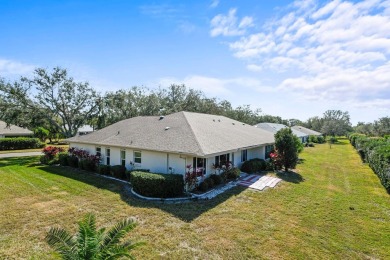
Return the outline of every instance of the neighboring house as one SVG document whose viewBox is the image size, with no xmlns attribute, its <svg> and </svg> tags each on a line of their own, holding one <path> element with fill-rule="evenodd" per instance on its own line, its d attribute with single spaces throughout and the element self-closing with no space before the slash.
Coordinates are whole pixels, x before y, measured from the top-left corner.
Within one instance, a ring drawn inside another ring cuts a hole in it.
<svg viewBox="0 0 390 260">
<path fill-rule="evenodd" d="M 255 127 L 260 128 L 267 131 L 274 133 L 274 134 L 281 129 L 286 128 L 288 128 L 289 127 L 283 124 L 271 123 L 260 123 L 256 125 L 255 126 Z M 291 129 L 293 134 L 295 134 L 301 141 L 303 143 L 307 142 L 309 135 L 296 129 L 292 127 Z"/>
<path fill-rule="evenodd" d="M 94 130 L 92 126 L 88 125 L 86 125 L 82 126 L 82 127 L 78 129 L 77 135 L 86 135 L 93 132 Z"/>
<path fill-rule="evenodd" d="M 149 169 L 153 172 L 185 174 L 187 165 L 191 165 L 194 169 L 203 171 L 207 175 L 215 172 L 214 166 L 229 161 L 236 166 L 240 166 L 242 162 L 254 158 L 265 158 L 265 147 L 274 143 L 274 134 L 223 116 L 186 112 L 179 112 L 165 116 L 141 116 L 124 120 L 84 136 L 76 136 L 66 140 L 70 146 L 86 150 L 92 153 L 97 153 L 101 154 L 103 164 L 110 165 L 123 165 L 128 169 Z"/>
<path fill-rule="evenodd" d="M 302 126 L 293 126 L 292 129 L 294 129 L 304 133 L 308 135 L 321 136 L 322 136 L 322 133 L 306 128 Z"/>
<path fill-rule="evenodd" d="M 11 137 L 31 137 L 33 134 L 33 132 L 27 129 L 12 125 L 7 126 L 6 122 L 0 121 L 0 138 Z"/>
</svg>

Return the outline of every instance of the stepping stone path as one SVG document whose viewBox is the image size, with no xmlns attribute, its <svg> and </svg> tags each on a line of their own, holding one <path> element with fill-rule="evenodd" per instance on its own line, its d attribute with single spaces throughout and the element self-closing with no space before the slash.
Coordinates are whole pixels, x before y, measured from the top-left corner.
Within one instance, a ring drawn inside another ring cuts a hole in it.
<svg viewBox="0 0 390 260">
<path fill-rule="evenodd" d="M 238 183 L 238 185 L 244 186 L 247 187 L 261 191 L 267 187 L 273 188 L 282 180 L 280 179 L 275 177 L 267 176 L 262 176 L 250 174 L 247 175 L 242 177 L 241 177 Z"/>
</svg>

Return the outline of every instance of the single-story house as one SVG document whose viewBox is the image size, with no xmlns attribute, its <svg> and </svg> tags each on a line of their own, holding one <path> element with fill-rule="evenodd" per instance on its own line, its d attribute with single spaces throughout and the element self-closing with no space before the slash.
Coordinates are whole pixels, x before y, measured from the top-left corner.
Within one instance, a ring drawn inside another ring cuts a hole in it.
<svg viewBox="0 0 390 260">
<path fill-rule="evenodd" d="M 264 130 L 269 131 L 275 134 L 275 133 L 281 129 L 286 128 L 288 128 L 289 127 L 283 124 L 271 123 L 260 123 L 256 125 L 255 126 L 255 127 L 260 128 Z M 294 128 L 291 128 L 293 134 L 295 134 L 301 141 L 303 143 L 307 142 L 309 135 Z"/>
<path fill-rule="evenodd" d="M 91 126 L 89 125 L 86 125 L 82 126 L 82 127 L 78 129 L 77 135 L 86 135 L 93 132 L 94 130 L 95 129 Z"/>
<path fill-rule="evenodd" d="M 33 132 L 27 129 L 10 124 L 11 125 L 7 125 L 7 123 L 3 121 L 0 121 L 0 138 L 11 137 L 29 137 L 33 136 Z"/>
<path fill-rule="evenodd" d="M 140 116 L 121 121 L 86 135 L 73 137 L 66 140 L 71 147 L 86 150 L 91 153 L 101 154 L 101 163 L 107 165 L 122 165 L 129 169 L 148 169 L 153 172 L 185 174 L 188 164 L 197 171 L 201 170 L 204 174 L 208 175 L 215 172 L 215 167 L 229 161 L 236 166 L 240 166 L 242 162 L 254 158 L 265 158 L 266 148 L 273 147 L 274 135 L 269 132 L 223 116 L 188 112 L 179 112 L 164 116 Z"/>
<path fill-rule="evenodd" d="M 293 126 L 292 129 L 294 129 L 304 133 L 310 136 L 311 135 L 318 136 L 322 136 L 322 133 L 315 131 L 305 127 L 296 125 L 297 126 Z"/>
</svg>

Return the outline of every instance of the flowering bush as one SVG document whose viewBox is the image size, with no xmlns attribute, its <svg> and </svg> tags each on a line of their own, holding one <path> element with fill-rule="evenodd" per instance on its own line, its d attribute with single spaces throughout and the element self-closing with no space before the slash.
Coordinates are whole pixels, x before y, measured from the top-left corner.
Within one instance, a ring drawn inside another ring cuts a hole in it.
<svg viewBox="0 0 390 260">
<path fill-rule="evenodd" d="M 186 187 L 187 185 L 187 190 L 191 190 L 197 187 L 197 177 L 204 177 L 204 169 L 202 168 L 193 169 L 192 165 L 187 165 L 186 168 L 185 180 L 184 180 Z"/>
<path fill-rule="evenodd" d="M 282 169 L 283 163 L 282 165 L 282 161 L 279 154 L 278 155 L 277 151 L 275 151 L 270 153 L 270 158 L 273 164 L 274 168 L 274 170 L 278 170 Z"/>
<path fill-rule="evenodd" d="M 68 149 L 69 159 L 68 157 L 69 165 L 74 167 L 78 167 L 85 170 L 91 171 L 95 171 L 97 166 L 100 162 L 101 158 L 99 155 L 94 155 L 85 150 L 72 147 Z M 77 166 L 76 162 L 78 162 Z"/>
<path fill-rule="evenodd" d="M 40 158 L 41 163 L 50 165 L 59 163 L 58 156 L 59 153 L 64 151 L 65 150 L 61 147 L 47 146 L 49 147 L 45 147 L 42 151 L 44 155 L 43 154 Z"/>
</svg>

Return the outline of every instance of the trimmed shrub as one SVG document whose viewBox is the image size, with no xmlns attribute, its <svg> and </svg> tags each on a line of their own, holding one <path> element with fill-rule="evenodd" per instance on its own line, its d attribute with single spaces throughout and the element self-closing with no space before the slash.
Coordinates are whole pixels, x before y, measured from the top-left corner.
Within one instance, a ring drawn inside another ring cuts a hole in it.
<svg viewBox="0 0 390 260">
<path fill-rule="evenodd" d="M 12 150 L 31 149 L 42 148 L 46 145 L 37 138 L 33 138 L 17 137 L 15 138 L 0 138 L 0 150 Z"/>
<path fill-rule="evenodd" d="M 207 182 L 209 190 L 210 189 L 212 189 L 215 185 L 214 180 L 211 178 L 209 177 L 205 179 L 204 182 Z"/>
<path fill-rule="evenodd" d="M 216 174 L 212 174 L 210 177 L 214 182 L 215 185 L 218 185 L 222 183 L 223 181 L 222 177 L 221 176 Z"/>
<path fill-rule="evenodd" d="M 78 165 L 79 163 L 79 168 L 83 170 L 95 172 L 93 171 L 96 171 L 96 165 L 94 161 L 87 159 L 81 159 L 80 161 L 79 159 Z"/>
<path fill-rule="evenodd" d="M 244 162 L 241 167 L 241 171 L 243 172 L 250 173 L 254 173 L 262 171 L 266 169 L 266 164 L 264 160 L 262 159 L 255 158 Z"/>
<path fill-rule="evenodd" d="M 371 138 L 364 135 L 358 134 L 351 134 L 349 137 L 350 142 L 355 148 L 358 152 L 364 162 L 368 162 L 370 166 L 379 178 L 382 184 L 390 194 L 390 140 L 383 138 Z"/>
<path fill-rule="evenodd" d="M 126 168 L 124 166 L 120 165 L 110 166 L 110 173 L 112 177 L 120 179 L 125 180 L 126 180 Z"/>
<path fill-rule="evenodd" d="M 322 136 L 317 136 L 317 143 L 321 144 L 325 142 L 325 138 Z"/>
<path fill-rule="evenodd" d="M 58 155 L 59 164 L 62 166 L 66 166 L 70 165 L 68 163 L 68 158 L 69 156 L 67 152 L 60 152 Z"/>
<path fill-rule="evenodd" d="M 272 171 L 274 170 L 274 166 L 272 160 L 266 160 L 265 163 L 266 165 L 265 170 L 268 171 Z"/>
<path fill-rule="evenodd" d="M 68 165 L 74 168 L 78 168 L 78 163 L 79 159 L 75 156 L 69 156 L 67 159 L 67 161 Z"/>
<path fill-rule="evenodd" d="M 111 170 L 111 166 L 109 165 L 98 165 L 98 173 L 104 175 L 110 175 Z"/>
<path fill-rule="evenodd" d="M 240 176 L 241 170 L 236 167 L 231 168 L 230 170 L 226 171 L 226 175 L 227 179 L 236 179 Z M 265 166 L 265 161 L 264 164 Z"/>
<path fill-rule="evenodd" d="M 183 175 L 177 174 L 148 173 L 144 172 L 132 171 L 130 174 L 130 181 L 133 187 L 134 191 L 144 196 L 162 198 L 175 197 L 179 196 L 183 194 L 184 186 L 184 182 Z"/>
<path fill-rule="evenodd" d="M 203 181 L 203 182 L 199 184 L 198 189 L 198 190 L 203 191 L 207 191 L 209 188 L 208 183 L 205 181 Z"/>
</svg>

